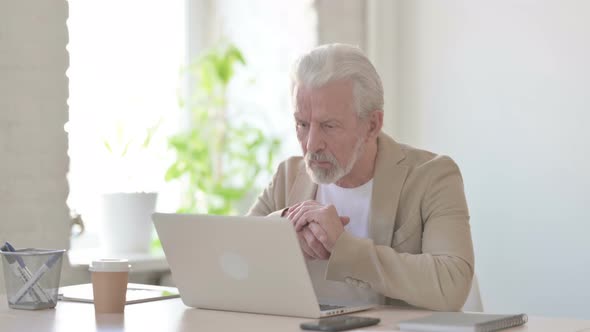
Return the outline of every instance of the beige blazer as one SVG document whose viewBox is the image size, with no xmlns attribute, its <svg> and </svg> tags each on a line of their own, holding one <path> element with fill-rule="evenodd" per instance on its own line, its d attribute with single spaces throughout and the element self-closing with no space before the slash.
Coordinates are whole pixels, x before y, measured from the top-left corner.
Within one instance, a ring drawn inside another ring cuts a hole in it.
<svg viewBox="0 0 590 332">
<path fill-rule="evenodd" d="M 391 299 L 401 300 L 412 305 L 435 310 L 451 311 L 460 310 L 468 296 L 474 269 L 474 260 L 468 212 L 460 170 L 451 158 L 396 143 L 391 137 L 381 132 L 378 138 L 378 150 L 374 176 L 369 227 L 370 238 L 358 238 L 344 231 L 337 241 L 328 262 L 326 280 L 343 281 L 348 278 L 370 287 L 386 297 L 388 303 L 397 303 Z M 307 175 L 302 157 L 293 157 L 281 163 L 271 182 L 251 208 L 248 214 L 262 216 L 280 214 L 282 210 L 300 201 L 315 199 L 317 187 Z"/>
</svg>

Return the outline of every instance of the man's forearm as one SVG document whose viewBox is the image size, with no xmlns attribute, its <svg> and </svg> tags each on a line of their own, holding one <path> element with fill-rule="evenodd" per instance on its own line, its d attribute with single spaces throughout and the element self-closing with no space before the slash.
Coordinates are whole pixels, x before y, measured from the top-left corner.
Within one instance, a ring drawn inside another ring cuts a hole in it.
<svg viewBox="0 0 590 332">
<path fill-rule="evenodd" d="M 434 310 L 451 311 L 460 310 L 464 303 L 470 290 L 473 273 L 472 263 L 458 256 L 425 254 L 416 254 L 398 253 L 391 247 L 374 245 L 372 240 L 357 238 L 347 233 L 343 233 L 336 243 L 329 262 L 326 276 L 328 280 L 343 281 L 348 277 L 367 283 L 374 290 L 388 297 L 403 300 L 409 304 Z"/>
</svg>

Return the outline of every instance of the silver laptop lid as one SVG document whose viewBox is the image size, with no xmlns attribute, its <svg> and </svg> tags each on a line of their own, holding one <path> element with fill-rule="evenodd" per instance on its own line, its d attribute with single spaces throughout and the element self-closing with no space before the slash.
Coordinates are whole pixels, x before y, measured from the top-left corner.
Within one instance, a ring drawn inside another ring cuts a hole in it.
<svg viewBox="0 0 590 332">
<path fill-rule="evenodd" d="M 320 317 L 319 307 L 307 269 L 292 225 L 281 218 L 259 217 L 239 217 L 154 213 L 153 219 L 175 282 L 185 305 L 192 307 L 304 317 Z"/>
</svg>

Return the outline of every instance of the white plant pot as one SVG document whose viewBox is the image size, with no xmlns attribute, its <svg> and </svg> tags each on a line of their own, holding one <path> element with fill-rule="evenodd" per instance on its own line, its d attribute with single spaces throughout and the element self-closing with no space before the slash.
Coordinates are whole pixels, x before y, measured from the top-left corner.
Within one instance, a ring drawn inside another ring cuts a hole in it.
<svg viewBox="0 0 590 332">
<path fill-rule="evenodd" d="M 111 193 L 102 195 L 101 213 L 102 217 L 101 247 L 108 253 L 116 254 L 127 253 L 149 253 L 152 236 L 152 223 L 151 216 L 155 210 L 157 197 L 157 193 Z"/>
</svg>

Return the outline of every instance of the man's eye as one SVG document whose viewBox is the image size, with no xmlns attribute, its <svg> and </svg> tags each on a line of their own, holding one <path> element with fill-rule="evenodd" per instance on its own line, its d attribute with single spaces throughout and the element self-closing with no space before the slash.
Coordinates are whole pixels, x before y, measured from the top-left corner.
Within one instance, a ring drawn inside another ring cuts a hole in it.
<svg viewBox="0 0 590 332">
<path fill-rule="evenodd" d="M 325 124 L 322 126 L 326 129 L 332 129 L 336 128 L 336 126 L 332 124 Z"/>
<path fill-rule="evenodd" d="M 301 129 L 307 128 L 307 124 L 302 122 L 297 122 L 296 126 L 298 127 L 296 128 L 303 128 Z"/>
</svg>

